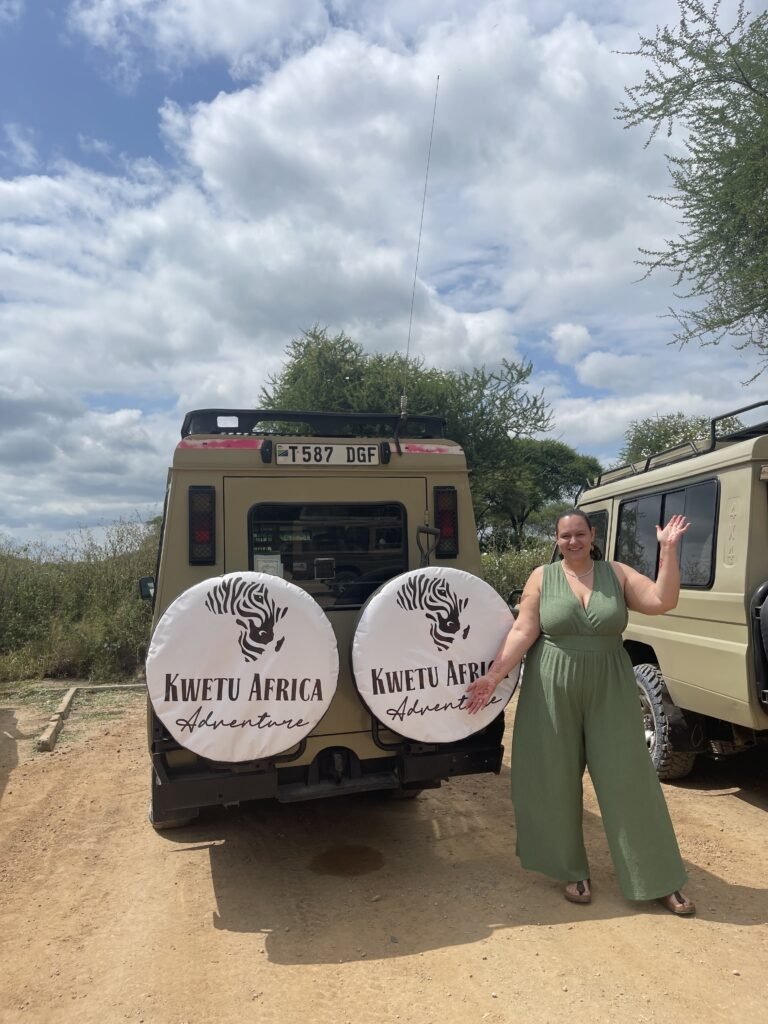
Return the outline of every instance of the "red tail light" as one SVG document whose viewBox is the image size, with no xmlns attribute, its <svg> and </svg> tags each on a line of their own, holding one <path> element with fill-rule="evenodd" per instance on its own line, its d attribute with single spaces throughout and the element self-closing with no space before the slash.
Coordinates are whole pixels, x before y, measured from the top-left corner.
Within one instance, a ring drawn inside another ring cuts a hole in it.
<svg viewBox="0 0 768 1024">
<path fill-rule="evenodd" d="M 188 493 L 189 519 L 189 565 L 213 565 L 216 561 L 216 527 L 215 518 L 216 492 L 213 486 L 190 486 Z"/>
<path fill-rule="evenodd" d="M 453 487 L 434 487 L 435 526 L 440 532 L 440 537 L 435 550 L 435 557 L 440 558 L 457 558 L 459 551 L 459 541 L 457 499 L 457 490 Z"/>
</svg>

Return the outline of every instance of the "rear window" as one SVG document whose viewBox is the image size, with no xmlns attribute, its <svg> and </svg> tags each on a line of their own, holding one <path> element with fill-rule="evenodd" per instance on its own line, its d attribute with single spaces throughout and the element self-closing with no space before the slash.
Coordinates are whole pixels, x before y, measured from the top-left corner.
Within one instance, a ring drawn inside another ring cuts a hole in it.
<svg viewBox="0 0 768 1024">
<path fill-rule="evenodd" d="M 253 506 L 249 512 L 250 556 L 252 569 L 276 574 L 302 588 L 324 607 L 359 607 L 380 585 L 408 568 L 406 515 L 404 507 L 398 503 L 332 504 L 266 503 Z"/>
</svg>

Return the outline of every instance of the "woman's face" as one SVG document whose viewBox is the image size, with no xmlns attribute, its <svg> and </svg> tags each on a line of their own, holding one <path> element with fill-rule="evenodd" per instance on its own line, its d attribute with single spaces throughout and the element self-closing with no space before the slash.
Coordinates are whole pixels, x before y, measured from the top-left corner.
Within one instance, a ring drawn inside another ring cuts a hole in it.
<svg viewBox="0 0 768 1024">
<path fill-rule="evenodd" d="M 590 528 L 583 517 L 575 515 L 563 517 L 558 524 L 556 542 L 562 556 L 568 558 L 579 559 L 589 555 L 595 534 L 594 528 Z"/>
</svg>

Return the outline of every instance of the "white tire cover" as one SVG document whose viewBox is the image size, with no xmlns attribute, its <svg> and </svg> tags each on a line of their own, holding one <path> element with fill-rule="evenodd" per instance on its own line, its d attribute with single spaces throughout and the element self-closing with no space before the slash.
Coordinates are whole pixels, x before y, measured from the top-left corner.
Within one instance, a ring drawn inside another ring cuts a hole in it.
<svg viewBox="0 0 768 1024">
<path fill-rule="evenodd" d="M 154 630 L 146 664 L 149 695 L 158 717 L 178 743 L 200 755 L 221 762 L 240 762 L 277 755 L 293 747 L 315 727 L 331 703 L 338 681 L 338 650 L 332 626 L 318 604 L 297 586 L 276 576 L 257 572 L 238 572 L 205 580 L 184 592 L 168 607 Z"/>
<path fill-rule="evenodd" d="M 472 716 L 465 709 L 468 683 L 487 671 L 514 619 L 506 603 L 489 584 L 470 574 L 453 568 L 429 567 L 398 575 L 380 588 L 363 608 L 353 641 L 353 670 L 357 689 L 372 714 L 393 732 L 421 742 L 453 742 L 485 728 L 503 710 L 517 687 L 519 666 L 498 686 L 490 704 Z"/>
</svg>

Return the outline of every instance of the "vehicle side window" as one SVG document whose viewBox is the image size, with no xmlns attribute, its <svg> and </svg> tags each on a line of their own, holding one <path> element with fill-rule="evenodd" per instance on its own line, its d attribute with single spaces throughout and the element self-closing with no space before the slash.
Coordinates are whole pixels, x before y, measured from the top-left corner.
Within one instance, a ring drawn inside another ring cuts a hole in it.
<svg viewBox="0 0 768 1024">
<path fill-rule="evenodd" d="M 681 585 L 689 587 L 705 587 L 711 585 L 714 572 L 714 547 L 717 501 L 717 483 L 713 480 L 685 488 L 685 513 L 691 525 L 683 538 L 680 553 Z"/>
<path fill-rule="evenodd" d="M 681 586 L 692 588 L 708 587 L 712 584 L 717 498 L 717 482 L 712 480 L 657 494 L 645 496 L 625 502 L 620 506 L 616 558 L 652 578 L 656 579 L 658 564 L 658 545 L 656 539 L 656 524 L 665 525 L 674 514 L 685 514 L 691 523 L 680 545 Z"/>
<path fill-rule="evenodd" d="M 604 559 L 609 558 L 606 551 L 607 543 L 608 521 L 608 510 L 598 510 L 594 511 L 585 509 L 589 517 L 590 524 L 595 528 L 595 543 Z M 560 560 L 561 556 L 556 543 L 553 547 L 550 562 L 555 562 Z"/>
<path fill-rule="evenodd" d="M 617 560 L 631 566 L 650 578 L 655 578 L 656 573 L 658 546 L 656 539 L 656 526 L 661 520 L 661 495 L 650 495 L 624 502 L 620 507 L 616 553 Z"/>
<path fill-rule="evenodd" d="M 595 530 L 595 544 L 605 559 L 608 557 L 606 549 L 607 544 L 608 514 L 607 510 L 600 510 L 589 513 L 590 521 Z"/>
</svg>

